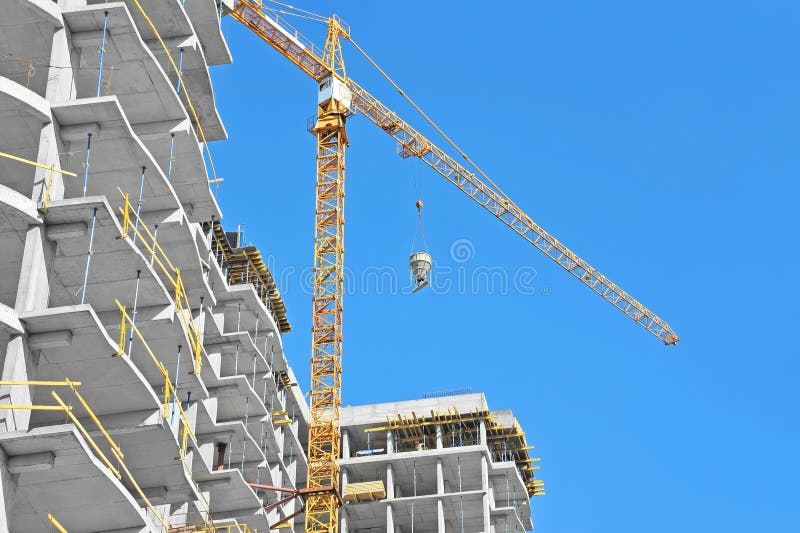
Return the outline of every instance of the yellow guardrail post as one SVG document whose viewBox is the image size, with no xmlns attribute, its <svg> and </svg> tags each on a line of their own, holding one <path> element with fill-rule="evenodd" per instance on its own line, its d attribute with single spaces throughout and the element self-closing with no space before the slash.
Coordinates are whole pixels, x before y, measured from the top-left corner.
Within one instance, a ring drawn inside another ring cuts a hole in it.
<svg viewBox="0 0 800 533">
<path fill-rule="evenodd" d="M 66 529 L 60 524 L 52 514 L 48 513 L 48 519 L 53 526 L 61 533 L 68 533 Z"/>
<path fill-rule="evenodd" d="M 122 356 L 124 353 L 124 342 L 126 334 L 127 325 L 126 318 L 127 315 L 125 306 L 123 306 L 117 302 L 120 308 L 121 314 L 120 334 L 118 348 L 117 356 Z"/>
<path fill-rule="evenodd" d="M 71 408 L 66 405 L 61 398 L 55 391 L 51 391 L 51 394 L 82 434 L 96 454 L 110 471 L 114 474 L 117 479 L 122 479 L 120 472 L 113 465 L 85 428 L 73 413 Z"/>
</svg>

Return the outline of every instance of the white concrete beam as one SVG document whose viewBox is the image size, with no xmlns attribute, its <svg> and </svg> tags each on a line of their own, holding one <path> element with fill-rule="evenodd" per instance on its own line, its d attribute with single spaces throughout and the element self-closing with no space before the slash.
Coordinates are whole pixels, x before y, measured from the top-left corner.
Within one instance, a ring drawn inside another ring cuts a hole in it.
<svg viewBox="0 0 800 533">
<path fill-rule="evenodd" d="M 46 236 L 48 240 L 55 241 L 72 238 L 80 238 L 86 235 L 88 228 L 88 224 L 84 222 L 72 222 L 74 223 L 55 224 L 47 226 L 46 231 Z"/>
<path fill-rule="evenodd" d="M 31 334 L 29 338 L 29 344 L 32 349 L 36 349 L 38 350 L 52 348 L 63 348 L 71 345 L 73 336 L 71 330 L 64 330 L 60 331 L 56 331 L 37 333 Z"/>
<path fill-rule="evenodd" d="M 31 454 L 9 457 L 7 465 L 8 471 L 12 474 L 19 474 L 44 471 L 52 469 L 54 465 L 55 457 L 54 453 L 48 452 L 35 453 Z"/>
</svg>

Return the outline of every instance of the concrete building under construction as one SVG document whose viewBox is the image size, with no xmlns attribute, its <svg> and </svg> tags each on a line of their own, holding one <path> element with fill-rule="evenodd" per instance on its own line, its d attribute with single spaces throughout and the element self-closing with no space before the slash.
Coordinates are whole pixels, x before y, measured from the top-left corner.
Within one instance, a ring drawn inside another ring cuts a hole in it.
<svg viewBox="0 0 800 533">
<path fill-rule="evenodd" d="M 310 408 L 283 351 L 282 336 L 291 330 L 282 296 L 257 247 L 247 244 L 223 216 L 214 194 L 220 183 L 208 152 L 209 144 L 227 138 L 213 89 L 209 68 L 233 60 L 220 27 L 224 5 L 214 0 L 6 0 L 0 24 L 0 238 L 4 252 L 0 266 L 0 532 L 111 532 L 268 531 L 280 527 L 302 532 Z M 542 491 L 525 436 L 509 411 L 490 411 L 483 395 L 462 395 L 342 409 L 340 531 L 445 532 L 523 531 L 532 529 L 529 497 Z M 305 354 L 293 354 L 294 362 L 305 362 Z M 295 372 L 308 374 L 305 364 Z"/>
</svg>

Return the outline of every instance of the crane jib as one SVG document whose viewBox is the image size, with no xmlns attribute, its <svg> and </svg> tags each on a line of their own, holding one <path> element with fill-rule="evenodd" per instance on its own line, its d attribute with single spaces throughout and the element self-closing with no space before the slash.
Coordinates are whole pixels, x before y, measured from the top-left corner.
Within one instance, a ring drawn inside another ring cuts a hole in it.
<svg viewBox="0 0 800 533">
<path fill-rule="evenodd" d="M 676 344 L 679 338 L 667 323 L 578 256 L 537 224 L 509 198 L 480 179 L 414 129 L 350 78 L 344 80 L 353 92 L 352 110 L 362 114 L 397 141 L 402 157 L 417 157 L 520 235 L 584 284 L 666 344 Z M 322 53 L 298 32 L 284 29 L 276 17 L 269 17 L 250 0 L 240 0 L 231 12 L 232 16 L 247 26 L 315 80 L 319 80 L 331 75 L 331 71 L 322 59 Z"/>
</svg>

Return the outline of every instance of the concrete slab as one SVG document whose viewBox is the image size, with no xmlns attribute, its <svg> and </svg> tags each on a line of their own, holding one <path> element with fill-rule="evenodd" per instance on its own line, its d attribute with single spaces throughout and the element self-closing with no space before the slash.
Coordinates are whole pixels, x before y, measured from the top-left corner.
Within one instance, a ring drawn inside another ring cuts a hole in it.
<svg viewBox="0 0 800 533">
<path fill-rule="evenodd" d="M 72 44 L 78 49 L 81 69 L 75 71 L 78 98 L 97 97 L 97 85 L 100 47 L 104 20 L 104 13 L 108 11 L 107 36 L 105 50 L 103 82 L 106 86 L 101 88 L 101 95 L 114 94 L 119 98 L 126 115 L 132 124 L 186 119 L 188 115 L 166 74 L 140 36 L 131 13 L 125 3 L 112 3 L 64 9 L 63 18 L 72 33 Z"/>
<path fill-rule="evenodd" d="M 250 379 L 254 371 L 255 362 L 255 375 L 261 376 L 270 371 L 269 364 L 255 345 L 249 334 L 245 332 L 239 332 L 220 334 L 216 328 L 207 326 L 204 335 L 204 346 L 209 354 L 220 353 L 220 377 L 227 377 L 237 375 L 245 375 Z M 213 320 L 208 320 L 206 324 L 214 324 Z M 274 381 L 270 390 L 274 392 Z"/>
<path fill-rule="evenodd" d="M 232 58 L 227 43 L 222 33 L 216 0 L 193 0 L 184 6 L 203 47 L 205 57 L 209 66 L 232 63 Z"/>
<path fill-rule="evenodd" d="M 219 379 L 214 388 L 209 387 L 209 393 L 211 397 L 216 398 L 218 403 L 216 420 L 219 422 L 243 419 L 247 416 L 257 420 L 269 414 L 258 395 L 253 389 L 249 381 L 243 376 L 232 376 Z"/>
<path fill-rule="evenodd" d="M 21 314 L 21 320 L 28 330 L 31 348 L 40 354 L 36 371 L 36 379 L 62 381 L 67 378 L 82 382 L 79 390 L 97 416 L 102 416 L 134 411 L 152 411 L 161 408 L 161 402 L 136 366 L 126 357 L 116 357 L 117 345 L 106 332 L 91 306 L 86 305 L 50 308 L 40 312 Z M 53 424 L 64 419 L 63 413 L 44 411 L 34 411 L 30 420 L 33 425 Z M 53 404 L 49 387 L 34 387 L 33 404 Z M 57 333 L 69 333 L 62 338 L 69 339 L 62 343 L 46 343 L 39 340 Z M 72 395 L 64 388 L 66 392 L 60 396 L 66 398 Z"/>
<path fill-rule="evenodd" d="M 0 22 L 0 49 L 5 57 L 0 60 L 0 75 L 29 88 L 40 96 L 44 96 L 48 78 L 46 65 L 50 64 L 50 53 L 55 29 L 63 27 L 59 8 L 50 0 L 8 0 L 3 4 L 4 12 Z M 24 43 L 24 50 L 20 49 L 20 43 Z M 32 70 L 28 69 L 32 62 Z"/>
<path fill-rule="evenodd" d="M 463 510 L 464 531 L 483 531 L 482 514 L 482 503 L 483 493 L 479 491 L 466 491 L 441 495 L 430 495 L 415 497 L 398 498 L 393 500 L 386 500 L 393 506 L 395 526 L 411 528 L 411 509 L 413 501 L 415 527 L 424 530 L 431 528 L 435 529 L 437 521 L 437 509 L 438 501 L 441 500 L 444 513 L 445 521 L 453 524 L 460 528 Z M 351 504 L 347 506 L 348 513 L 356 514 L 364 504 Z"/>
<path fill-rule="evenodd" d="M 173 313 L 171 309 L 168 315 L 154 313 L 152 308 L 144 308 L 137 316 L 137 327 L 157 359 L 162 363 L 169 373 L 171 381 L 177 387 L 180 400 L 184 402 L 190 397 L 193 401 L 208 397 L 208 391 L 199 376 L 193 374 L 193 362 L 187 334 L 184 325 Z M 136 363 L 148 382 L 159 391 L 164 385 L 164 379 L 139 340 L 135 338 L 130 351 L 130 358 Z M 119 323 L 105 326 L 112 337 L 117 337 L 119 330 Z M 210 365 L 207 355 L 203 353 L 203 366 Z M 178 348 L 179 344 L 181 348 L 179 361 Z"/>
<path fill-rule="evenodd" d="M 255 334 L 257 322 L 259 334 L 266 332 L 271 332 L 275 335 L 279 335 L 279 331 L 273 317 L 257 294 L 251 283 L 226 286 L 222 288 L 215 287 L 215 293 L 218 303 L 225 306 L 225 332 L 246 331 Z"/>
<path fill-rule="evenodd" d="M 142 220 L 155 236 L 158 243 L 168 256 L 170 262 L 173 267 L 180 270 L 182 282 L 187 294 L 191 306 L 195 309 L 199 309 L 202 301 L 203 308 L 215 305 L 215 295 L 206 279 L 204 265 L 200 258 L 196 243 L 193 225 L 187 220 L 182 211 L 152 212 L 142 214 Z M 168 279 L 161 270 L 157 270 L 165 283 L 170 284 Z"/>
<path fill-rule="evenodd" d="M 93 216 L 96 210 L 96 221 L 85 301 L 91 304 L 97 312 L 111 311 L 118 313 L 114 323 L 119 324 L 119 313 L 115 299 L 132 308 L 137 282 L 137 270 L 139 274 L 138 307 L 163 307 L 171 306 L 170 292 L 156 275 L 149 262 L 132 242 L 131 238 L 119 239 L 122 230 L 103 196 L 82 199 L 60 200 L 51 203 L 46 217 L 48 238 L 58 243 L 52 271 L 50 303 L 54 306 L 76 305 L 80 302 Z"/>
<path fill-rule="evenodd" d="M 204 222 L 212 219 L 219 220 L 223 216 L 208 182 L 208 176 L 202 149 L 195 132 L 188 119 L 179 121 L 139 124 L 133 129 L 162 168 L 169 173 L 170 181 L 187 214 L 188 219 L 193 222 Z M 170 141 L 172 141 L 172 168 L 170 173 Z"/>
<path fill-rule="evenodd" d="M 75 198 L 83 196 L 84 178 L 84 164 L 86 159 L 87 133 L 92 133 L 92 139 L 87 186 L 87 196 L 105 196 L 116 212 L 123 203 L 122 193 L 128 193 L 132 204 L 135 209 L 142 180 L 142 167 L 146 167 L 141 209 L 143 213 L 162 210 L 179 210 L 181 205 L 179 200 L 159 165 L 147 148 L 135 134 L 119 100 L 114 96 L 103 96 L 98 98 L 86 98 L 55 105 L 52 109 L 53 115 L 60 125 L 62 141 L 69 152 L 61 159 L 65 169 L 75 172 L 79 176 L 64 178 L 65 198 Z"/>
<path fill-rule="evenodd" d="M 261 509 L 250 515 L 241 515 L 237 516 L 237 521 L 242 524 L 245 524 L 249 527 L 251 531 L 270 531 L 269 522 L 266 514 L 263 509 Z"/>
<path fill-rule="evenodd" d="M 140 4 L 156 27 L 161 38 L 170 51 L 175 65 L 180 65 L 179 48 L 184 47 L 183 69 L 184 89 L 180 94 L 188 111 L 187 92 L 197 113 L 207 141 L 223 140 L 228 137 L 215 106 L 213 92 L 205 60 L 188 16 L 180 2 L 165 2 L 161 0 L 140 0 Z M 162 69 L 169 77 L 173 88 L 177 88 L 177 76 L 157 36 L 134 1 L 127 0 L 126 3 L 141 36 L 161 65 Z M 88 4 L 102 4 L 105 0 L 90 0 Z"/>
<path fill-rule="evenodd" d="M 180 96 L 185 106 L 191 113 L 190 100 L 203 131 L 201 136 L 198 129 L 198 134 L 209 142 L 227 139 L 227 134 L 216 106 L 214 92 L 208 67 L 199 42 L 195 36 L 181 37 L 175 40 L 171 39 L 166 42 L 173 61 L 180 66 L 181 60 L 181 49 L 183 49 L 181 84 Z M 172 68 L 166 52 L 158 41 L 148 41 L 154 54 L 161 64 L 163 69 L 167 72 L 177 91 L 178 83 L 178 77 Z M 170 3 L 164 3 L 160 5 L 170 5 Z M 190 118 L 195 119 L 192 113 Z"/>
<path fill-rule="evenodd" d="M 51 513 L 72 533 L 85 533 L 129 529 L 140 530 L 147 524 L 144 513 L 125 488 L 94 455 L 83 438 L 71 424 L 34 429 L 28 432 L 0 433 L 0 446 L 9 457 L 22 456 L 34 453 L 51 452 L 55 458 L 52 469 L 19 474 L 13 490 L 5 494 L 10 530 L 22 532 L 38 532 L 50 530 L 51 526 L 47 518 L 47 513 Z"/>
<path fill-rule="evenodd" d="M 43 223 L 35 202 L 12 188 L 0 184 L 0 249 L 5 251 L 0 257 L 0 272 L 4 272 L 0 279 L 0 303 L 13 307 L 15 303 L 26 236 L 29 227 Z"/>
<path fill-rule="evenodd" d="M 229 460 L 232 467 L 241 466 L 243 458 L 245 464 L 255 463 L 259 464 L 267 459 L 259 448 L 259 443 L 247 430 L 242 421 L 217 422 L 214 417 L 214 413 L 210 413 L 204 402 L 200 402 L 195 430 L 197 437 L 198 444 L 225 442 L 233 443 L 227 448 L 226 465 Z M 217 467 L 212 463 L 211 468 Z"/>
<path fill-rule="evenodd" d="M 261 510 L 261 502 L 237 469 L 213 470 L 207 470 L 204 465 L 199 467 L 195 466 L 193 477 L 198 484 L 201 490 L 209 492 L 213 519 L 225 519 L 251 515 Z M 191 515 L 187 518 L 191 521 L 199 520 L 200 516 L 192 517 Z"/>
<path fill-rule="evenodd" d="M 405 487 L 412 487 L 416 476 L 417 494 L 436 494 L 436 479 L 437 461 L 442 460 L 444 480 L 449 491 L 458 490 L 458 475 L 459 463 L 461 468 L 461 486 L 463 490 L 481 490 L 480 456 L 485 454 L 488 458 L 488 449 L 484 446 L 466 446 L 455 448 L 446 448 L 433 451 L 406 452 L 341 459 L 340 464 L 350 475 L 351 480 L 363 479 L 367 481 L 378 478 L 371 478 L 376 472 L 385 483 L 385 465 L 390 461 L 393 467 L 395 483 Z"/>
<path fill-rule="evenodd" d="M 190 443 L 188 456 L 182 461 L 180 457 L 179 438 L 174 433 L 168 421 L 162 417 L 162 410 L 103 416 L 101 420 L 107 431 L 123 450 L 125 462 L 139 485 L 146 491 L 160 494 L 152 504 L 177 503 L 200 498 L 191 477 L 192 449 L 196 447 L 194 442 Z M 102 437 L 99 433 L 91 435 L 99 442 Z M 125 479 L 125 483 L 133 492 L 133 488 Z"/>
<path fill-rule="evenodd" d="M 413 411 L 420 415 L 427 414 L 432 410 L 438 412 L 447 412 L 448 408 L 455 408 L 462 413 L 477 410 L 489 410 L 484 393 L 475 393 L 455 396 L 451 396 L 374 404 L 361 406 L 346 406 L 342 408 L 340 420 L 342 427 L 355 426 L 378 425 L 385 423 L 388 417 L 395 419 L 399 413 L 410 417 Z"/>
<path fill-rule="evenodd" d="M 31 90 L 7 78 L 0 77 L 0 125 L 0 150 L 29 160 L 37 160 L 38 151 L 42 127 L 51 121 L 50 107 L 46 100 Z M 26 164 L 0 157 L 0 181 L 6 186 L 27 197 L 32 197 L 35 168 Z"/>
</svg>

